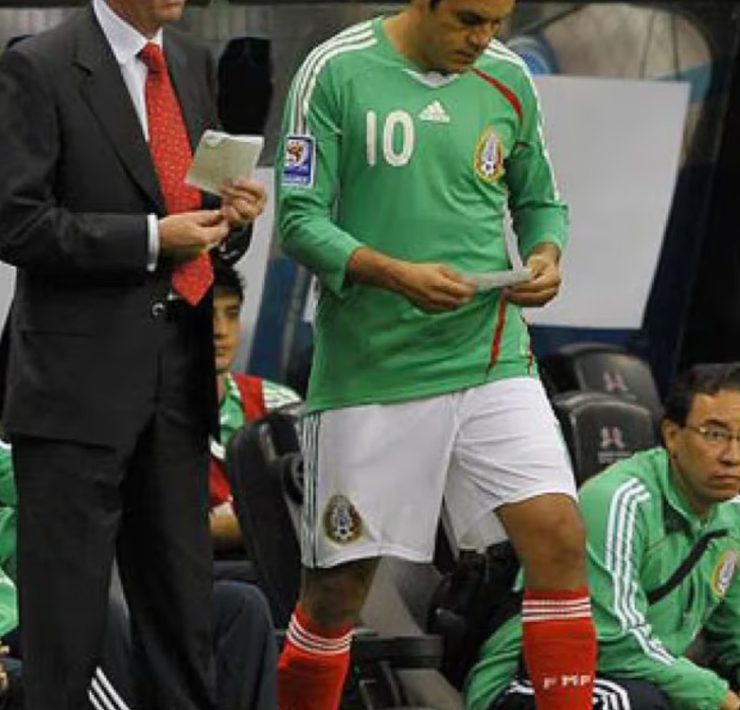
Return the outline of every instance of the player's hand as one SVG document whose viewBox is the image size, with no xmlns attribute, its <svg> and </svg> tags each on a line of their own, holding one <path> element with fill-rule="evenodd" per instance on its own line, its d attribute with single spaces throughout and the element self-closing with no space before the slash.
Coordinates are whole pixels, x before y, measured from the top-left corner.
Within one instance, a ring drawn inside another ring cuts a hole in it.
<svg viewBox="0 0 740 710">
<path fill-rule="evenodd" d="M 219 210 L 202 210 L 171 215 L 159 220 L 159 247 L 161 253 L 167 254 L 180 261 L 186 261 L 192 259 L 216 246 L 225 238 L 229 231 L 229 225 Z"/>
<path fill-rule="evenodd" d="M 719 710 L 740 710 L 740 697 L 735 693 L 729 690 L 723 702 L 720 706 Z"/>
<path fill-rule="evenodd" d="M 511 303 L 525 307 L 536 307 L 543 306 L 553 299 L 558 293 L 561 285 L 561 276 L 558 261 L 559 253 L 555 245 L 545 244 L 543 249 L 534 251 L 528 259 L 526 265 L 533 272 L 530 280 L 512 287 L 508 287 L 503 290 L 503 296 Z"/>
<path fill-rule="evenodd" d="M 221 185 L 220 192 L 222 198 L 221 213 L 232 229 L 243 227 L 252 222 L 263 212 L 267 199 L 266 191 L 263 185 L 253 180 L 241 179 L 233 183 Z"/>
<path fill-rule="evenodd" d="M 400 262 L 397 272 L 397 278 L 398 292 L 420 309 L 429 313 L 434 313 L 455 310 L 470 301 L 475 293 L 475 286 L 445 264 Z"/>
</svg>

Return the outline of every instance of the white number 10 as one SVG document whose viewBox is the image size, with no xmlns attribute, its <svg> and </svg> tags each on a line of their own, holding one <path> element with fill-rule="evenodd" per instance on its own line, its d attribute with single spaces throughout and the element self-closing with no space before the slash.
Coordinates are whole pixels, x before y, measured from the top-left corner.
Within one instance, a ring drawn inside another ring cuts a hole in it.
<svg viewBox="0 0 740 710">
<path fill-rule="evenodd" d="M 412 117 L 405 111 L 397 110 L 389 114 L 385 122 L 382 139 L 383 158 L 392 167 L 403 167 L 408 163 L 413 153 L 415 142 L 415 131 Z M 366 139 L 367 159 L 369 166 L 375 166 L 377 162 L 378 124 L 377 114 L 373 111 L 368 111 L 366 115 Z M 397 127 L 400 127 L 402 137 L 400 151 L 395 148 L 394 141 Z"/>
</svg>

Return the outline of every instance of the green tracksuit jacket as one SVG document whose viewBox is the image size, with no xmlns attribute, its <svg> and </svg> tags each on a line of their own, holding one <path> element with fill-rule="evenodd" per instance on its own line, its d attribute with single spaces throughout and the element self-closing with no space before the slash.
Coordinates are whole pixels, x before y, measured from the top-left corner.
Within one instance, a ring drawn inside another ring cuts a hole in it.
<svg viewBox="0 0 740 710">
<path fill-rule="evenodd" d="M 706 520 L 698 519 L 676 489 L 665 449 L 655 448 L 618 463 L 586 483 L 580 492 L 580 504 L 587 528 L 588 573 L 599 644 L 598 671 L 604 675 L 644 679 L 663 689 L 677 710 L 718 710 L 728 690 L 728 684 L 714 673 L 691 662 L 683 654 L 702 628 L 723 666 L 734 668 L 735 686 L 740 688 L 740 581 L 736 573 L 740 554 L 740 498 L 717 505 Z M 484 710 L 507 686 L 517 671 L 521 640 L 521 618 L 515 616 L 485 643 L 481 656 L 468 681 L 465 706 L 471 710 Z M 651 606 L 646 595 L 666 582 L 702 536 L 714 530 L 727 530 L 726 535 L 713 540 L 693 569 L 670 594 Z"/>
<path fill-rule="evenodd" d="M 17 592 L 14 580 L 16 573 L 16 536 L 17 500 L 15 484 L 9 446 L 0 441 L 0 639 L 15 628 L 18 623 L 17 600 Z"/>
</svg>

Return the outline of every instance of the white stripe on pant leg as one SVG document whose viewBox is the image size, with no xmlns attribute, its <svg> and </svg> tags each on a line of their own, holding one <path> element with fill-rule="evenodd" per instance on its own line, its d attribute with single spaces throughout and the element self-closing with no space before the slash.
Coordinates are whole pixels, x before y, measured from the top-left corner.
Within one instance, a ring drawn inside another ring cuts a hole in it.
<svg viewBox="0 0 740 710">
<path fill-rule="evenodd" d="M 104 686 L 114 703 L 114 706 L 119 710 L 132 710 L 125 702 L 115 689 L 114 687 L 103 671 L 99 666 L 96 670 L 95 674 L 99 682 Z"/>
<path fill-rule="evenodd" d="M 103 689 L 97 679 L 93 678 L 89 687 L 89 694 L 95 705 L 100 710 L 117 710 L 116 706 L 111 701 L 106 695 Z"/>
<path fill-rule="evenodd" d="M 95 706 L 97 710 L 132 710 L 123 700 L 100 668 L 98 667 L 91 681 L 88 694 Z"/>
<path fill-rule="evenodd" d="M 509 690 L 521 695 L 534 695 L 534 691 L 533 687 L 529 681 L 520 681 L 516 680 L 511 683 Z"/>
<path fill-rule="evenodd" d="M 593 692 L 594 708 L 598 707 L 601 710 L 619 710 L 618 706 L 615 703 L 615 697 L 611 692 L 594 686 Z M 597 707 L 596 702 L 597 697 L 599 700 L 599 704 Z"/>
<path fill-rule="evenodd" d="M 91 687 L 88 691 L 88 695 L 89 699 L 96 710 L 106 710 L 98 701 L 95 696 L 92 690 L 92 683 Z"/>
<path fill-rule="evenodd" d="M 615 699 L 615 710 L 632 710 L 632 708 L 628 693 L 622 686 L 612 681 L 601 678 L 596 678 L 595 683 L 595 687 L 598 686 L 610 691 Z"/>
</svg>

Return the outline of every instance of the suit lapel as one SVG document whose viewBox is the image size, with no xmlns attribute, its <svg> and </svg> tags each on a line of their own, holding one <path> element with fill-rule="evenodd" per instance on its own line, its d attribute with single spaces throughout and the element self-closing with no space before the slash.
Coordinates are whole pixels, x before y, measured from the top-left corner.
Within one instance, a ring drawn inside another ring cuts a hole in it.
<svg viewBox="0 0 740 710">
<path fill-rule="evenodd" d="M 96 116 L 130 175 L 149 198 L 158 213 L 164 214 L 166 210 L 148 147 L 143 134 L 139 120 L 115 58 L 109 45 L 93 14 L 89 7 L 79 33 L 76 61 L 86 74 L 81 84 L 81 94 Z"/>
</svg>

